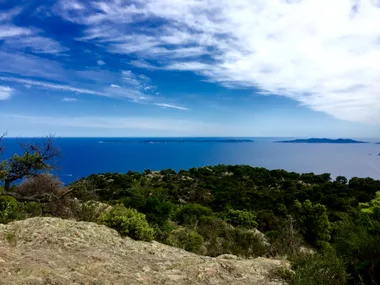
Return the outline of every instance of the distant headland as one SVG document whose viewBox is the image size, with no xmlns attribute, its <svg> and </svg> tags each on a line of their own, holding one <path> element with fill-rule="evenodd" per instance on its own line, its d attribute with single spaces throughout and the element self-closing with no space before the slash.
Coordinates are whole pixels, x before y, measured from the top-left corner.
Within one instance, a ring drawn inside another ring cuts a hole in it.
<svg viewBox="0 0 380 285">
<path fill-rule="evenodd" d="M 160 139 L 138 140 L 104 140 L 97 142 L 100 143 L 113 143 L 117 144 L 138 143 L 146 144 L 167 143 L 250 143 L 254 142 L 254 140 L 248 139 L 211 139 L 183 138 L 177 138 L 175 139 Z"/>
<path fill-rule="evenodd" d="M 336 144 L 353 144 L 366 143 L 368 142 L 354 140 L 352 139 L 337 139 L 319 138 L 312 138 L 308 139 L 297 139 L 293 140 L 275 141 L 278 143 L 317 143 Z"/>
</svg>

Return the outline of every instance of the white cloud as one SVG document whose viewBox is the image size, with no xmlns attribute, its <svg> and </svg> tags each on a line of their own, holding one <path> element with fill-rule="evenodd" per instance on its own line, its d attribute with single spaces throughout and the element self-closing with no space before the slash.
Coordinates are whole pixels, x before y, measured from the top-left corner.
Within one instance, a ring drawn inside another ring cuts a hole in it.
<svg viewBox="0 0 380 285">
<path fill-rule="evenodd" d="M 70 97 L 64 97 L 62 100 L 62 101 L 67 102 L 75 102 L 78 100 L 76 98 Z"/>
<path fill-rule="evenodd" d="M 26 28 L 18 27 L 11 25 L 0 25 L 0 39 L 3 39 L 11 37 L 15 37 L 24 36 L 32 34 L 32 32 L 30 29 Z"/>
<path fill-rule="evenodd" d="M 74 86 L 53 83 L 42 81 L 32 80 L 19 78 L 9 77 L 0 76 L 0 81 L 7 81 L 19 83 L 46 89 L 56 90 L 65 92 L 66 91 L 82 94 L 110 97 L 111 98 L 123 98 L 128 99 L 134 102 L 138 102 L 150 100 L 152 98 L 148 95 L 143 94 L 137 90 L 133 89 L 123 88 L 115 88 L 112 86 L 100 88 L 102 90 L 98 91 L 84 88 L 72 87 Z"/>
<path fill-rule="evenodd" d="M 120 86 L 115 84 L 111 84 L 110 86 L 114 88 L 122 88 Z"/>
<path fill-rule="evenodd" d="M 13 89 L 9 87 L 1 86 L 0 87 L 0 100 L 6 100 L 10 98 L 12 94 Z"/>
<path fill-rule="evenodd" d="M 0 13 L 0 40 L 4 40 L 3 44 L 7 49 L 14 50 L 25 50 L 25 49 L 34 53 L 44 53 L 57 54 L 68 50 L 67 48 L 60 45 L 60 43 L 54 40 L 40 35 L 43 32 L 33 27 L 26 27 L 18 26 L 13 23 L 13 18 L 19 14 L 23 10 L 20 8 L 17 8 Z"/>
<path fill-rule="evenodd" d="M 0 22 L 7 22 L 11 20 L 21 12 L 23 10 L 20 8 L 16 8 L 9 10 L 5 11 L 5 10 L 0 12 Z"/>
<path fill-rule="evenodd" d="M 119 53 L 136 53 L 142 59 L 134 63 L 137 67 L 154 69 L 160 67 L 176 70 L 189 70 L 205 76 L 210 80 L 232 87 L 249 87 L 262 89 L 263 93 L 287 96 L 314 110 L 325 112 L 340 119 L 380 125 L 380 31 L 374 27 L 380 26 L 380 7 L 370 0 L 355 1 L 341 0 L 328 1 L 314 0 L 293 1 L 283 0 L 235 0 L 213 0 L 201 1 L 155 0 L 122 2 L 124 1 L 79 1 L 82 9 L 75 9 L 62 3 L 58 12 L 67 19 L 87 26 L 83 40 L 94 41 L 108 47 L 109 51 Z M 158 18 L 162 20 L 162 25 L 135 29 L 135 34 L 126 34 L 130 24 Z M 154 61 L 151 65 L 144 60 Z"/>
<path fill-rule="evenodd" d="M 51 89 L 55 90 L 68 91 L 85 94 L 104 96 L 107 96 L 107 94 L 102 92 L 99 92 L 87 89 L 78 88 L 66 85 L 56 84 L 47 82 L 32 80 L 18 78 L 10 77 L 6 77 L 0 76 L 0 80 L 3 81 L 7 81 L 16 82 L 21 84 L 25 84 L 42 88 Z"/>
<path fill-rule="evenodd" d="M 5 52 L 0 50 L 0 72 L 15 74 L 23 76 L 27 76 L 47 78 L 52 79 L 58 79 L 62 80 L 64 78 L 69 74 L 58 62 L 44 58 L 28 54 L 18 52 L 14 51 L 9 51 Z"/>
<path fill-rule="evenodd" d="M 106 64 L 103 60 L 99 60 L 98 59 L 97 64 L 101 66 Z"/>
<path fill-rule="evenodd" d="M 14 48 L 19 50 L 28 49 L 38 54 L 43 53 L 58 54 L 65 51 L 68 51 L 68 49 L 60 44 L 56 41 L 49 38 L 38 36 L 30 36 L 26 37 L 11 37 L 5 40 L 5 45 L 8 47 Z M 1 31 L 0 33 L 0 39 L 1 37 Z"/>
<path fill-rule="evenodd" d="M 172 108 L 180 110 L 189 110 L 188 108 L 175 105 L 171 104 L 163 103 L 155 103 L 155 105 L 160 107 L 167 108 Z"/>
</svg>

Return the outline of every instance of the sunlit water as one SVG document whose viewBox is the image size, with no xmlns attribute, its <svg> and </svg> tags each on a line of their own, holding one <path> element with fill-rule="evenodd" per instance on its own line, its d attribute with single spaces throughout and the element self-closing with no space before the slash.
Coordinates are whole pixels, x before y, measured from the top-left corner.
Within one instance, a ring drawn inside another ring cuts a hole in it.
<svg viewBox="0 0 380 285">
<path fill-rule="evenodd" d="M 58 174 L 65 183 L 70 182 L 93 173 L 116 172 L 124 173 L 130 170 L 141 171 L 145 169 L 158 170 L 168 168 L 177 170 L 209 165 L 226 164 L 244 164 L 271 169 L 283 169 L 300 173 L 313 172 L 317 174 L 324 173 L 331 173 L 332 177 L 343 175 L 349 178 L 354 176 L 380 179 L 380 146 L 373 143 L 365 144 L 294 144 L 274 143 L 272 139 L 254 139 L 254 143 L 209 142 L 161 143 L 135 143 L 136 139 L 115 139 L 124 141 L 124 143 L 98 143 L 102 141 L 111 140 L 107 138 L 56 138 L 56 144 L 61 150 L 62 155 L 58 164 L 59 168 Z M 17 151 L 17 140 L 8 138 L 5 142 L 7 149 L 5 157 Z"/>
</svg>

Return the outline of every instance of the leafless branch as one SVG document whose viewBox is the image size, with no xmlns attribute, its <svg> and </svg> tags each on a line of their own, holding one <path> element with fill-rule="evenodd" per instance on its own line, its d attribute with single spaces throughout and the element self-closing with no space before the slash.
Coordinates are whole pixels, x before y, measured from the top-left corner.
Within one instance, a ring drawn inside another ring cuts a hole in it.
<svg viewBox="0 0 380 285">
<path fill-rule="evenodd" d="M 3 140 L 6 135 L 8 134 L 6 133 L 2 133 L 4 134 L 0 135 L 0 155 L 4 152 L 5 148 L 3 144 Z"/>
</svg>

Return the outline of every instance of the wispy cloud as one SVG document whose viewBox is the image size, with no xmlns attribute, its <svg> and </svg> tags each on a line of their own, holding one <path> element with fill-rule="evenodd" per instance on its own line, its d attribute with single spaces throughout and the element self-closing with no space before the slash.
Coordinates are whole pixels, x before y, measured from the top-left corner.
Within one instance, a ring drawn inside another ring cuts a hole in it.
<svg viewBox="0 0 380 285">
<path fill-rule="evenodd" d="M 167 118 L 147 117 L 114 117 L 110 116 L 106 117 L 98 116 L 59 117 L 40 116 L 8 114 L 2 115 L 0 113 L 0 118 L 10 120 L 17 121 L 21 123 L 28 122 L 37 126 L 47 126 L 46 130 L 49 130 L 49 126 L 56 127 L 56 126 L 72 128 L 86 128 L 109 129 L 126 129 L 124 130 L 133 129 L 146 130 L 169 131 L 173 131 L 181 133 L 195 132 L 201 130 L 215 130 L 216 124 L 212 123 L 206 123 L 199 121 L 183 120 L 179 120 Z"/>
<path fill-rule="evenodd" d="M 22 12 L 22 8 L 16 8 L 11 10 L 0 13 L 0 40 L 4 40 L 3 44 L 7 49 L 14 50 L 27 50 L 37 54 L 42 53 L 53 54 L 57 54 L 69 50 L 65 47 L 64 47 L 58 42 L 45 36 L 41 35 L 42 31 L 36 28 L 30 27 L 25 27 L 19 26 L 13 23 L 13 19 L 20 13 Z"/>
<path fill-rule="evenodd" d="M 0 86 L 0 100 L 6 100 L 10 98 L 12 94 L 13 89 L 9 87 L 4 86 Z"/>
<path fill-rule="evenodd" d="M 65 85 L 57 84 L 46 82 L 33 80 L 25 79 L 10 77 L 6 77 L 0 76 L 0 80 L 3 81 L 8 81 L 15 82 L 27 85 L 40 87 L 41 88 L 51 89 L 55 90 L 68 91 L 84 94 L 96 95 L 103 96 L 107 96 L 107 94 L 102 92 L 99 92 L 91 90 L 79 88 L 77 88 Z"/>
<path fill-rule="evenodd" d="M 106 64 L 103 60 L 99 60 L 98 59 L 97 64 L 101 66 Z"/>
<path fill-rule="evenodd" d="M 49 38 L 39 36 L 19 37 L 22 34 L 19 34 L 18 37 L 10 37 L 6 39 L 4 43 L 6 47 L 10 48 L 14 48 L 20 50 L 30 50 L 37 54 L 41 54 L 45 53 L 50 54 L 58 54 L 62 52 L 68 51 L 68 48 L 64 47 L 56 41 Z M 1 30 L 0 32 L 0 39 L 1 37 Z"/>
<path fill-rule="evenodd" d="M 75 102 L 78 100 L 76 98 L 70 97 L 65 97 L 61 100 L 64 102 Z"/>
<path fill-rule="evenodd" d="M 163 103 L 155 103 L 155 105 L 160 107 L 167 108 L 171 108 L 181 110 L 185 110 L 185 111 L 189 110 L 188 108 L 175 105 L 171 104 Z"/>
<path fill-rule="evenodd" d="M 0 72 L 6 73 L 10 73 L 16 75 L 22 76 L 39 77 L 47 79 L 59 79 L 61 80 L 66 78 L 68 73 L 61 65 L 61 64 L 53 60 L 48 59 L 33 55 L 23 53 L 15 51 L 0 51 Z"/>
<path fill-rule="evenodd" d="M 290 1 L 282 0 L 267 1 L 229 0 L 189 1 L 160 0 L 122 2 L 124 1 L 77 1 L 73 2 L 61 1 L 56 10 L 64 19 L 87 26 L 82 40 L 94 42 L 106 47 L 111 52 L 129 54 L 138 54 L 140 60 L 133 63 L 141 68 L 165 68 L 173 70 L 188 70 L 205 76 L 210 80 L 233 88 L 246 87 L 259 88 L 265 93 L 287 96 L 314 110 L 321 111 L 340 119 L 380 125 L 380 83 L 378 79 L 380 72 L 380 32 L 372 27 L 380 26 L 380 8 L 369 0 L 358 1 L 337 0 L 330 2 L 327 11 L 325 2 L 318 0 Z M 125 32 L 131 30 L 130 23 L 159 19 L 161 24 L 152 26 L 145 25 L 134 30 L 134 35 Z"/>
<path fill-rule="evenodd" d="M 11 20 L 21 12 L 23 10 L 19 7 L 17 8 L 16 8 L 4 11 L 0 11 L 0 22 L 7 22 Z"/>
<path fill-rule="evenodd" d="M 122 73 L 123 79 L 127 84 L 123 86 L 112 84 L 101 88 L 97 91 L 89 89 L 75 87 L 68 85 L 54 83 L 43 81 L 34 80 L 12 77 L 0 76 L 0 81 L 18 83 L 29 87 L 29 88 L 33 86 L 39 88 L 51 90 L 56 90 L 64 92 L 72 92 L 82 94 L 101 96 L 112 98 L 127 99 L 136 103 L 141 103 L 150 104 L 166 108 L 173 108 L 181 110 L 189 110 L 188 108 L 175 105 L 157 102 L 160 99 L 162 100 L 166 98 L 159 98 L 149 94 L 140 92 L 141 86 L 150 86 L 148 85 L 140 85 L 142 81 L 147 81 L 148 76 L 143 77 L 143 79 L 137 80 L 135 75 L 131 71 L 126 71 Z M 64 97 L 62 100 L 66 102 L 72 102 L 78 99 L 68 97 Z M 5 86 L 4 92 L 11 92 L 13 90 Z M 153 85 L 151 89 L 155 89 Z"/>
<path fill-rule="evenodd" d="M 11 37 L 16 37 L 28 35 L 32 34 L 32 32 L 30 29 L 12 26 L 13 25 L 0 25 L 0 39 L 5 39 Z"/>
</svg>

